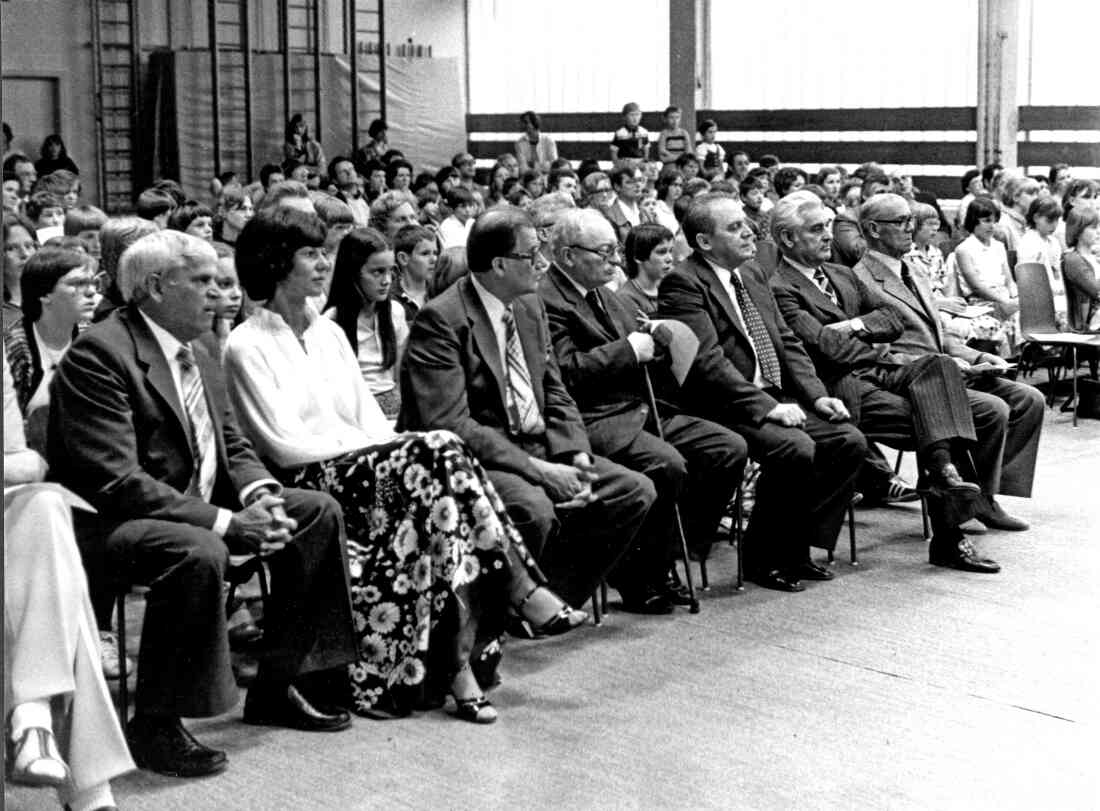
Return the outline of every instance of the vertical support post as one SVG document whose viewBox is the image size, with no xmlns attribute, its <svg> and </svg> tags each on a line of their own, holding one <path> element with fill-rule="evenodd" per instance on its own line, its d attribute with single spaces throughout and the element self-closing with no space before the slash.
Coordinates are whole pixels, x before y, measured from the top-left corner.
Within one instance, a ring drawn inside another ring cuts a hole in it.
<svg viewBox="0 0 1100 811">
<path fill-rule="evenodd" d="M 322 128 L 323 119 L 322 114 L 321 61 L 321 0 L 312 0 L 313 4 L 312 8 L 313 18 L 312 22 L 313 32 L 313 79 L 315 118 L 314 137 L 319 141 L 323 141 Z"/>
<path fill-rule="evenodd" d="M 385 28 L 385 0 L 378 0 L 379 38 L 379 89 L 380 99 L 379 103 L 380 117 L 383 121 L 387 120 L 387 71 L 386 60 L 387 54 Z"/>
<path fill-rule="evenodd" d="M 245 140 L 247 177 L 251 179 L 254 175 L 253 113 L 252 78 L 251 4 L 249 0 L 241 0 L 241 43 L 243 54 L 244 91 L 245 101 Z"/>
<path fill-rule="evenodd" d="M 292 114 L 291 105 L 290 37 L 289 28 L 289 0 L 280 0 L 281 38 L 283 85 L 284 120 L 288 122 Z"/>
<path fill-rule="evenodd" d="M 697 0 L 669 0 L 669 90 L 670 102 L 682 109 L 682 126 L 689 132 L 694 132 L 696 125 L 696 14 Z"/>
<path fill-rule="evenodd" d="M 128 3 L 130 27 L 131 89 L 131 131 L 130 136 L 131 148 L 135 154 L 140 147 L 137 139 L 142 132 L 142 111 L 143 101 L 142 90 L 141 59 L 142 49 L 140 28 L 139 3 L 135 0 Z M 132 196 L 135 201 L 139 190 L 135 181 L 137 174 L 134 170 L 133 156 L 131 155 L 130 165 L 131 187 Z"/>
<path fill-rule="evenodd" d="M 978 53 L 977 146 L 977 164 L 982 165 L 996 160 L 1009 167 L 1017 164 L 1018 111 L 1017 91 L 1018 79 L 1019 35 L 1017 23 L 1020 0 L 979 0 Z"/>
<path fill-rule="evenodd" d="M 352 155 L 359 149 L 359 97 L 358 74 L 358 5 L 357 0 L 344 0 L 345 10 L 345 25 L 348 35 L 350 74 L 350 99 Z"/>
<path fill-rule="evenodd" d="M 208 18 L 208 38 L 211 64 L 210 69 L 211 85 L 212 139 L 214 165 L 214 175 L 218 177 L 221 173 L 220 130 L 219 73 L 218 59 L 217 12 L 217 0 L 208 0 L 207 4 Z"/>
<path fill-rule="evenodd" d="M 99 0 L 91 0 L 91 20 L 94 96 L 94 106 L 97 132 L 96 153 L 96 182 L 101 206 L 106 212 L 111 210 L 106 187 L 106 129 L 103 108 L 103 100 L 102 96 L 103 80 L 101 13 Z"/>
</svg>

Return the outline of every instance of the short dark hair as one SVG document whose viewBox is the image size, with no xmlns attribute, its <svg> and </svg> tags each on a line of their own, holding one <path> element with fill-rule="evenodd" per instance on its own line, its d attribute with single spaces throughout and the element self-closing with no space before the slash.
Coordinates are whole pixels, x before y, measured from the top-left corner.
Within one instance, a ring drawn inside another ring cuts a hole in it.
<svg viewBox="0 0 1100 811">
<path fill-rule="evenodd" d="M 964 229 L 971 233 L 979 221 L 990 216 L 996 221 L 1000 215 L 1000 209 L 995 201 L 989 197 L 977 196 L 968 205 L 964 219 Z"/>
<path fill-rule="evenodd" d="M 688 163 L 695 163 L 698 167 L 700 163 L 698 159 L 692 152 L 686 152 L 679 156 L 675 162 L 675 165 L 682 170 Z"/>
<path fill-rule="evenodd" d="M 790 166 L 784 166 L 776 171 L 772 182 L 777 196 L 781 198 L 787 194 L 797 178 L 801 177 L 805 182 L 806 178 L 806 174 L 801 168 Z"/>
<path fill-rule="evenodd" d="M 664 166 L 660 172 L 655 183 L 655 189 L 659 200 L 664 200 L 669 188 L 677 181 L 683 182 L 683 173 L 674 165 L 669 164 Z"/>
<path fill-rule="evenodd" d="M 55 208 L 62 209 L 64 208 L 60 197 L 48 191 L 36 191 L 27 199 L 24 206 L 26 214 L 35 224 L 45 209 Z"/>
<path fill-rule="evenodd" d="M 579 185 L 579 179 L 577 173 L 571 168 L 551 169 L 548 178 L 548 185 L 551 191 L 556 190 L 561 178 L 566 177 L 571 177 L 578 181 Z"/>
<path fill-rule="evenodd" d="M 740 183 L 739 191 L 742 196 L 755 189 L 762 189 L 766 187 L 766 183 L 759 174 L 753 174 L 751 171 Z"/>
<path fill-rule="evenodd" d="M 384 133 L 389 129 L 385 121 L 381 119 L 374 119 L 370 124 L 368 128 L 368 136 L 372 139 L 377 139 L 379 135 Z"/>
<path fill-rule="evenodd" d="M 706 118 L 698 123 L 697 130 L 700 135 L 704 135 L 706 131 L 713 127 L 713 128 L 717 129 L 717 123 L 714 119 Z"/>
<path fill-rule="evenodd" d="M 149 220 L 153 220 L 162 215 L 173 210 L 178 205 L 169 192 L 154 188 L 149 188 L 140 193 L 136 205 L 136 212 L 139 217 Z"/>
<path fill-rule="evenodd" d="M 260 209 L 246 224 L 237 239 L 235 262 L 241 283 L 250 298 L 261 301 L 272 298 L 276 288 L 291 272 L 295 252 L 304 247 L 320 247 L 325 243 L 326 227 L 317 214 L 283 206 Z"/>
<path fill-rule="evenodd" d="M 166 225 L 167 229 L 185 232 L 193 221 L 201 217 L 213 218 L 213 212 L 206 204 L 190 199 L 170 212 Z"/>
<path fill-rule="evenodd" d="M 869 199 L 867 194 L 872 184 L 886 185 L 888 191 L 892 186 L 892 182 L 887 174 L 881 172 L 871 171 L 866 174 L 861 189 L 861 200 Z"/>
<path fill-rule="evenodd" d="M 269 187 L 271 174 L 284 174 L 284 171 L 282 167 L 276 164 L 268 163 L 261 168 L 259 175 L 261 185 L 265 190 Z"/>
<path fill-rule="evenodd" d="M 624 165 L 613 169 L 609 176 L 613 189 L 621 188 L 626 179 L 632 179 L 638 171 L 636 167 L 628 165 Z"/>
<path fill-rule="evenodd" d="M 1048 181 L 1051 187 L 1055 185 L 1058 172 L 1071 168 L 1065 163 L 1056 163 L 1049 168 Z"/>
<path fill-rule="evenodd" d="M 960 180 L 960 184 L 963 195 L 967 195 L 969 186 L 973 179 L 982 175 L 981 171 L 976 168 L 973 168 L 966 171 Z"/>
<path fill-rule="evenodd" d="M 402 168 L 408 169 L 410 177 L 410 185 L 412 180 L 414 172 L 414 168 L 412 164 L 402 157 L 398 157 L 389 161 L 386 165 L 386 177 L 387 185 L 392 188 L 398 172 Z"/>
<path fill-rule="evenodd" d="M 476 203 L 476 199 L 471 191 L 465 187 L 460 185 L 453 186 L 445 193 L 445 202 L 448 207 L 453 210 L 462 205 L 471 205 Z"/>
<path fill-rule="evenodd" d="M 698 234 L 712 234 L 717 226 L 717 222 L 713 214 L 713 207 L 720 202 L 733 199 L 726 193 L 706 193 L 694 199 L 681 223 L 683 233 L 690 248 L 694 250 L 698 247 L 696 241 Z"/>
<path fill-rule="evenodd" d="M 485 272 L 491 269 L 493 260 L 513 252 L 517 242 L 517 234 L 521 228 L 535 228 L 534 223 L 524 210 L 513 207 L 493 209 L 478 217 L 468 234 L 466 250 L 468 268 L 473 272 Z"/>
<path fill-rule="evenodd" d="M 664 242 L 673 240 L 674 236 L 668 228 L 657 223 L 643 223 L 631 229 L 626 238 L 624 247 L 626 265 L 625 272 L 628 277 L 633 278 L 637 276 L 639 272 L 638 263 L 648 260 L 653 250 Z"/>
<path fill-rule="evenodd" d="M 1035 227 L 1035 218 L 1041 216 L 1045 218 L 1054 220 L 1062 217 L 1063 213 L 1063 209 L 1057 198 L 1050 196 L 1038 197 L 1032 201 L 1025 216 L 1026 222 L 1028 226 Z"/>
<path fill-rule="evenodd" d="M 101 228 L 108 218 L 105 212 L 95 206 L 85 204 L 72 207 L 66 213 L 63 229 L 66 236 L 76 236 L 84 231 Z"/>
<path fill-rule="evenodd" d="M 330 181 L 335 182 L 335 172 L 336 168 L 340 163 L 345 162 L 352 163 L 354 168 L 354 163 L 351 158 L 345 155 L 336 155 L 327 163 L 326 174 Z"/>
<path fill-rule="evenodd" d="M 430 241 L 434 242 L 436 238 L 434 233 L 426 227 L 421 225 L 406 225 L 396 232 L 393 240 L 395 253 L 404 253 L 411 254 L 419 243 L 423 241 Z"/>
<path fill-rule="evenodd" d="M 994 162 L 986 165 L 981 171 L 981 175 L 983 183 L 988 189 L 996 175 L 1004 169 L 1003 165 L 998 162 Z"/>
<path fill-rule="evenodd" d="M 676 105 L 670 105 L 664 110 L 663 115 L 667 117 L 669 115 L 673 113 L 678 113 L 682 112 L 680 107 Z"/>
<path fill-rule="evenodd" d="M 533 111 L 529 110 L 520 115 L 520 120 L 521 126 L 525 126 L 528 122 L 535 129 L 541 129 L 541 120 L 539 114 Z"/>
<path fill-rule="evenodd" d="M 760 167 L 765 168 L 770 168 L 779 165 L 780 161 L 778 156 L 769 153 L 761 156 L 758 162 Z"/>
<path fill-rule="evenodd" d="M 88 254 L 57 247 L 44 247 L 29 258 L 24 266 L 20 282 L 20 290 L 22 298 L 21 308 L 25 321 L 32 323 L 38 320 L 42 313 L 41 298 L 53 291 L 58 281 L 72 270 L 86 265 L 91 261 Z"/>
<path fill-rule="evenodd" d="M 167 178 L 162 178 L 154 183 L 151 188 L 167 193 L 172 198 L 176 205 L 181 205 L 186 201 L 187 197 L 180 183 L 175 180 Z M 227 173 L 231 175 L 236 173 Z"/>
</svg>

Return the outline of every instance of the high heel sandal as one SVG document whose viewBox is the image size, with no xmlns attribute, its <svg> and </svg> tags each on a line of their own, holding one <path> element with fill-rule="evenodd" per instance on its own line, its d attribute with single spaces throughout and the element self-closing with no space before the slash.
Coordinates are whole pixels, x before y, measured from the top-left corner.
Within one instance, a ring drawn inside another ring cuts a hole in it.
<svg viewBox="0 0 1100 811">
<path fill-rule="evenodd" d="M 468 722 L 479 724 L 492 724 L 497 720 L 498 716 L 497 710 L 483 694 L 474 697 L 460 698 L 455 692 L 453 679 L 452 682 L 451 693 L 455 703 L 455 717 Z M 468 662 L 459 669 L 460 674 L 463 670 L 472 672 Z M 455 679 L 459 678 L 457 673 Z"/>
<path fill-rule="evenodd" d="M 27 786 L 46 787 L 62 787 L 71 780 L 69 768 L 57 749 L 52 730 L 40 727 L 28 727 L 18 742 L 8 741 L 10 757 L 8 777 L 12 782 Z M 55 769 L 44 771 L 35 769 L 39 765 L 53 765 Z"/>
<path fill-rule="evenodd" d="M 513 604 L 513 608 L 516 612 L 531 628 L 536 636 L 557 636 L 573 630 L 586 622 L 589 615 L 583 611 L 575 609 L 566 604 L 555 614 L 540 625 L 536 626 L 525 614 L 524 608 L 534 594 L 541 589 L 549 590 L 545 586 L 536 585 L 517 603 Z"/>
</svg>

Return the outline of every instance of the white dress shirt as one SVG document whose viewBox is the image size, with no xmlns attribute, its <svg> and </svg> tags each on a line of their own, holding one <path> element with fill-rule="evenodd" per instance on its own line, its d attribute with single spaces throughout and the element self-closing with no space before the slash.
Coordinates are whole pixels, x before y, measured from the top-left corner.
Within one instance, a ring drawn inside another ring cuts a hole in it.
<svg viewBox="0 0 1100 811">
<path fill-rule="evenodd" d="M 765 388 L 766 382 L 763 377 L 755 344 L 745 322 L 736 293 L 731 282 L 732 274 L 737 273 L 737 279 L 743 283 L 739 270 L 731 271 L 716 264 L 707 259 L 708 264 L 714 270 L 725 289 L 740 322 L 743 331 L 753 349 L 754 363 L 753 384 L 759 388 Z"/>
<path fill-rule="evenodd" d="M 507 306 L 497 297 L 482 285 L 475 274 L 471 273 L 470 279 L 486 311 L 497 341 L 500 362 L 502 366 L 506 366 L 507 348 L 507 338 L 506 331 L 503 321 L 503 316 Z"/>
<path fill-rule="evenodd" d="M 451 215 L 442 221 L 437 231 L 442 250 L 453 247 L 465 247 L 468 235 L 473 223 L 473 217 L 469 218 L 465 223 L 461 223 L 455 216 Z"/>
</svg>

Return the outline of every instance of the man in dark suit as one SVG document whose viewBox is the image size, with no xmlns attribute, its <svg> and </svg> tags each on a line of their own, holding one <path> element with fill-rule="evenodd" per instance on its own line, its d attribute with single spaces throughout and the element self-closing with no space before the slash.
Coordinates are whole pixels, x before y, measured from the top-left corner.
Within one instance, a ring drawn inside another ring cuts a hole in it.
<svg viewBox="0 0 1100 811">
<path fill-rule="evenodd" d="M 52 383 L 48 454 L 52 476 L 96 506 L 95 522 L 77 527 L 92 592 L 102 595 L 132 582 L 149 586 L 141 644 L 134 716 L 127 729 L 135 761 L 142 767 L 183 777 L 217 772 L 226 766 L 226 754 L 201 745 L 181 726 L 180 717 L 205 717 L 227 712 L 238 700 L 230 669 L 223 587 L 229 553 L 259 553 L 270 567 L 272 587 L 265 614 L 265 653 L 244 709 L 245 722 L 322 731 L 342 729 L 351 723 L 346 711 L 325 711 L 310 705 L 293 683 L 305 673 L 338 667 L 356 658 L 340 507 L 328 495 L 282 488 L 263 467 L 237 428 L 216 363 L 194 339 L 209 329 L 216 299 L 216 255 L 207 243 L 180 232 L 164 231 L 143 237 L 125 252 L 120 269 L 120 289 L 130 304 L 83 334 L 65 355 Z"/>
<path fill-rule="evenodd" d="M 763 271 L 748 261 L 754 256 L 754 236 L 739 201 L 717 193 L 696 198 L 683 221 L 684 236 L 695 252 L 661 282 L 659 314 L 680 320 L 692 328 L 700 340 L 698 356 L 681 390 L 681 402 L 688 411 L 729 426 L 747 440 L 750 455 L 762 464 L 756 500 L 744 543 L 745 569 L 748 578 L 767 587 L 788 591 L 802 591 L 801 579 L 830 580 L 832 573 L 812 563 L 808 554 L 811 546 L 832 550 L 868 446 L 862 434 L 846 421 L 850 415 L 843 402 L 828 393 L 800 342 L 779 314 Z"/>
<path fill-rule="evenodd" d="M 791 329 L 801 338 L 827 388 L 846 402 L 854 421 L 868 438 L 898 448 L 915 448 L 928 491 L 933 536 L 930 554 L 933 563 L 969 571 L 996 572 L 999 566 L 974 554 L 958 526 L 975 514 L 981 489 L 959 474 L 969 466 L 968 451 L 977 440 L 963 377 L 956 363 L 947 355 L 932 352 L 910 362 L 899 362 L 889 354 L 889 343 L 902 334 L 902 319 L 882 293 L 866 286 L 849 268 L 827 262 L 832 250 L 827 210 L 815 194 L 797 192 L 780 200 L 772 213 L 773 235 L 784 258 L 770 281 L 777 304 Z"/>
<path fill-rule="evenodd" d="M 669 543 L 667 569 L 675 554 L 674 504 L 681 502 L 687 543 L 698 555 L 706 556 L 724 510 L 740 483 L 747 455 L 744 439 L 721 425 L 685 414 L 666 397 L 660 397 L 660 429 L 650 409 L 650 390 L 659 395 L 674 392 L 677 386 L 668 365 L 660 356 L 661 329 L 641 329 L 627 309 L 604 285 L 614 277 L 621 258 L 614 230 L 604 217 L 594 210 L 580 209 L 563 212 L 554 228 L 551 243 L 555 262 L 540 284 L 540 295 L 547 309 L 551 335 L 563 381 L 578 406 L 594 450 L 616 462 L 647 475 L 656 485 L 657 500 L 641 532 Z"/>
<path fill-rule="evenodd" d="M 999 494 L 1028 497 L 1031 493 L 1044 409 L 1043 397 L 1035 388 L 1000 376 L 1008 366 L 1002 358 L 967 346 L 942 331 L 928 281 L 902 258 L 910 247 L 914 223 L 905 199 L 891 193 L 874 197 L 860 208 L 861 227 L 867 239 L 868 252 L 853 269 L 857 278 L 872 290 L 882 293 L 902 319 L 903 333 L 890 343 L 890 354 L 899 364 L 913 363 L 928 354 L 944 353 L 952 357 L 966 380 L 968 398 L 977 437 L 971 454 L 983 496 L 976 517 L 988 527 L 1012 531 L 1027 530 L 1027 524 L 1005 513 L 994 497 Z"/>
<path fill-rule="evenodd" d="M 593 454 L 578 409 L 562 382 L 550 341 L 545 312 L 535 292 L 546 267 L 534 226 L 524 212 L 510 208 L 485 212 L 473 225 L 466 245 L 470 274 L 427 303 L 413 322 L 402 367 L 402 427 L 409 429 L 449 429 L 462 438 L 483 464 L 529 547 L 542 564 L 553 587 L 568 604 L 581 604 L 608 572 L 627 593 L 644 594 L 664 558 L 664 548 L 640 548 L 638 532 L 656 496 L 653 484 L 644 476 Z M 669 605 L 658 600 L 649 605 L 656 612 L 667 612 Z"/>
</svg>

